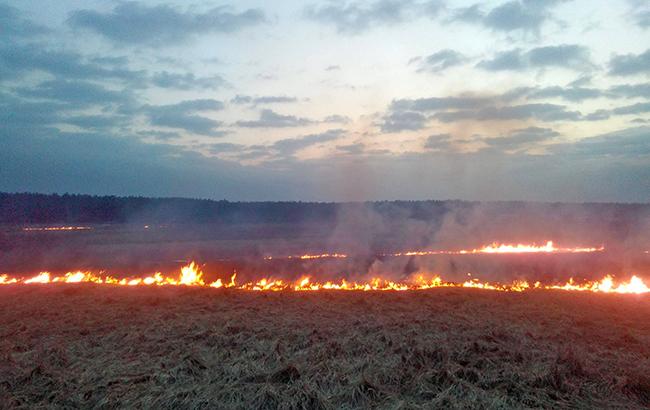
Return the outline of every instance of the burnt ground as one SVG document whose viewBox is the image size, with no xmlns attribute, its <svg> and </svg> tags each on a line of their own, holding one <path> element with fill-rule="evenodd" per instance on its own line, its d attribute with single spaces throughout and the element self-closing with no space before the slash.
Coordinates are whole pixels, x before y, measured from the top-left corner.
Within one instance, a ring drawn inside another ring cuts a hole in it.
<svg viewBox="0 0 650 410">
<path fill-rule="evenodd" d="M 515 294 L 467 289 L 439 289 L 405 292 L 375 292 L 259 293 L 229 290 L 182 288 L 119 288 L 64 284 L 0 287 L 0 402 L 3 408 L 73 407 L 118 408 L 233 408 L 249 409 L 386 408 L 648 408 L 650 397 L 650 297 L 543 291 Z"/>
</svg>

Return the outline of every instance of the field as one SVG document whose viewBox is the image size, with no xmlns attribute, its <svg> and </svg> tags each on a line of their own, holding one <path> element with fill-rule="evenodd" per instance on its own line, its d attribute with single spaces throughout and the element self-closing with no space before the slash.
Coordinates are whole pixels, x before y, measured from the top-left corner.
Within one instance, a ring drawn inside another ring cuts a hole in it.
<svg viewBox="0 0 650 410">
<path fill-rule="evenodd" d="M 648 408 L 650 401 L 650 297 L 642 296 L 541 291 L 521 294 L 464 289 L 440 289 L 405 292 L 297 292 L 263 293 L 225 290 L 161 287 L 120 288 L 65 284 L 61 285 L 0 286 L 0 402 L 4 408 L 74 407 L 123 408 L 231 408 L 249 409 L 386 408 Z"/>
</svg>

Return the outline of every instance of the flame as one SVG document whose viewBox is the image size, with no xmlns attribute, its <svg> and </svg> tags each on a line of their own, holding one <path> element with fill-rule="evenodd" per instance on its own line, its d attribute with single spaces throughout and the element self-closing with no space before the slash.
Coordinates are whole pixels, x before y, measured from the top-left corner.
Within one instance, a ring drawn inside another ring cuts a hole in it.
<svg viewBox="0 0 650 410">
<path fill-rule="evenodd" d="M 307 291 L 330 290 L 367 291 L 396 291 L 419 290 L 446 287 L 469 288 L 498 291 L 517 292 L 536 290 L 586 291 L 599 293 L 640 294 L 650 293 L 650 287 L 639 277 L 633 276 L 627 281 L 616 281 L 610 274 L 598 281 L 589 281 L 577 282 L 572 278 L 564 284 L 543 284 L 539 282 L 515 281 L 508 283 L 493 283 L 471 278 L 463 282 L 449 282 L 436 275 L 427 280 L 423 274 L 415 275 L 403 282 L 396 282 L 380 278 L 373 278 L 365 282 L 355 282 L 344 279 L 337 281 L 315 282 L 308 276 L 304 276 L 293 282 L 280 279 L 266 278 L 240 284 L 236 282 L 237 275 L 235 271 L 227 283 L 220 278 L 208 284 L 203 279 L 203 274 L 196 263 L 192 262 L 181 268 L 178 278 L 168 277 L 159 272 L 147 277 L 135 277 L 118 279 L 111 276 L 103 276 L 81 271 L 72 271 L 60 276 L 53 277 L 49 272 L 41 272 L 35 276 L 28 278 L 12 277 L 6 274 L 0 275 L 0 285 L 21 284 L 76 283 L 90 283 L 119 286 L 192 286 L 257 291 Z M 552 249 L 552 244 L 547 244 L 543 249 Z M 489 249 L 501 249 L 501 246 L 495 246 Z"/>
<path fill-rule="evenodd" d="M 56 226 L 54 227 L 25 227 L 21 230 L 26 231 L 66 231 L 87 230 L 92 230 L 92 227 L 84 226 Z"/>
<path fill-rule="evenodd" d="M 204 285 L 202 278 L 202 273 L 195 264 L 194 262 L 191 262 L 190 265 L 182 267 L 181 272 L 181 276 L 178 284 L 185 285 Z"/>
<path fill-rule="evenodd" d="M 413 256 L 454 255 L 479 254 L 509 254 L 532 253 L 585 253 L 600 252 L 604 251 L 604 246 L 598 247 L 556 247 L 553 241 L 547 241 L 544 245 L 528 244 L 501 244 L 497 242 L 476 249 L 446 250 L 409 250 L 392 253 L 381 253 L 380 256 L 394 257 Z M 334 258 L 348 258 L 348 254 L 338 253 L 323 253 L 321 254 L 315 254 L 293 255 L 281 257 L 273 256 L 268 256 L 264 257 L 265 260 L 282 259 L 299 259 L 304 260 Z"/>
</svg>

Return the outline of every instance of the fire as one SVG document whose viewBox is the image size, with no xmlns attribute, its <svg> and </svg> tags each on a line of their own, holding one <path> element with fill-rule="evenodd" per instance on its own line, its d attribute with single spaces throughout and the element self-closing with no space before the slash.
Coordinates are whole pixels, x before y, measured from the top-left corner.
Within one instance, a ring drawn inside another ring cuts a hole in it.
<svg viewBox="0 0 650 410">
<path fill-rule="evenodd" d="M 16 284 L 89 283 L 117 286 L 189 286 L 233 289 L 247 291 L 308 291 L 329 290 L 352 291 L 412 291 L 446 287 L 465 288 L 510 292 L 522 292 L 536 290 L 586 291 L 591 292 L 625 294 L 643 294 L 650 293 L 650 287 L 639 277 L 633 276 L 627 281 L 617 281 L 611 276 L 607 276 L 598 281 L 589 281 L 577 282 L 572 278 L 564 284 L 543 284 L 539 282 L 516 281 L 509 283 L 497 283 L 487 282 L 474 278 L 469 279 L 464 282 L 448 282 L 437 276 L 427 279 L 422 274 L 414 276 L 403 282 L 396 282 L 380 278 L 374 278 L 364 282 L 356 282 L 343 279 L 338 281 L 316 282 L 306 275 L 293 282 L 280 279 L 264 278 L 255 281 L 240 283 L 236 282 L 237 272 L 233 274 L 227 283 L 220 278 L 208 284 L 203 280 L 203 274 L 198 265 L 193 262 L 182 267 L 177 278 L 166 276 L 157 271 L 153 276 L 118 279 L 110 276 L 97 275 L 90 272 L 76 271 L 53 277 L 49 272 L 42 272 L 30 278 L 11 277 L 6 274 L 0 275 L 0 285 Z"/>
<path fill-rule="evenodd" d="M 496 253 L 500 254 L 507 253 L 579 253 L 603 251 L 605 247 L 595 248 L 586 248 L 582 247 L 574 248 L 561 248 L 555 247 L 553 241 L 548 241 L 543 246 L 519 244 L 515 245 L 510 245 L 494 243 L 479 249 L 477 249 L 470 251 L 460 251 L 460 253 Z"/>
<path fill-rule="evenodd" d="M 483 254 L 502 254 L 543 253 L 587 253 L 600 252 L 604 251 L 604 246 L 598 247 L 556 247 L 553 241 L 547 241 L 544 245 L 528 244 L 502 244 L 495 242 L 477 249 L 445 250 L 409 250 L 392 253 L 383 253 L 379 256 L 392 257 L 417 256 L 450 255 Z M 334 258 L 348 258 L 348 254 L 338 253 L 323 253 L 321 254 L 314 254 L 294 255 L 281 257 L 265 256 L 264 260 L 283 259 L 299 259 L 304 260 Z"/>
<path fill-rule="evenodd" d="M 87 226 L 56 226 L 52 227 L 25 227 L 21 230 L 28 232 L 33 231 L 67 231 L 88 230 L 92 230 L 92 228 Z"/>
</svg>

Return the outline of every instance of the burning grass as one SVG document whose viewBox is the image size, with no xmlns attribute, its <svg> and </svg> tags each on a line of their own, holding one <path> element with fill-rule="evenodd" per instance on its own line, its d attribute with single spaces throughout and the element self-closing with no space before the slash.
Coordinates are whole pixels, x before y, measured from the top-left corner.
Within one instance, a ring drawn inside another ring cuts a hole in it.
<svg viewBox="0 0 650 410">
<path fill-rule="evenodd" d="M 621 295 L 534 290 L 526 293 L 490 292 L 478 289 L 444 288 L 407 292 L 291 292 L 260 292 L 192 287 L 108 287 L 95 284 L 8 285 L 0 287 L 0 401 L 5 407 L 91 407 L 315 409 L 322 408 L 574 407 L 647 408 L 650 402 L 650 300 L 647 295 Z"/>
</svg>

